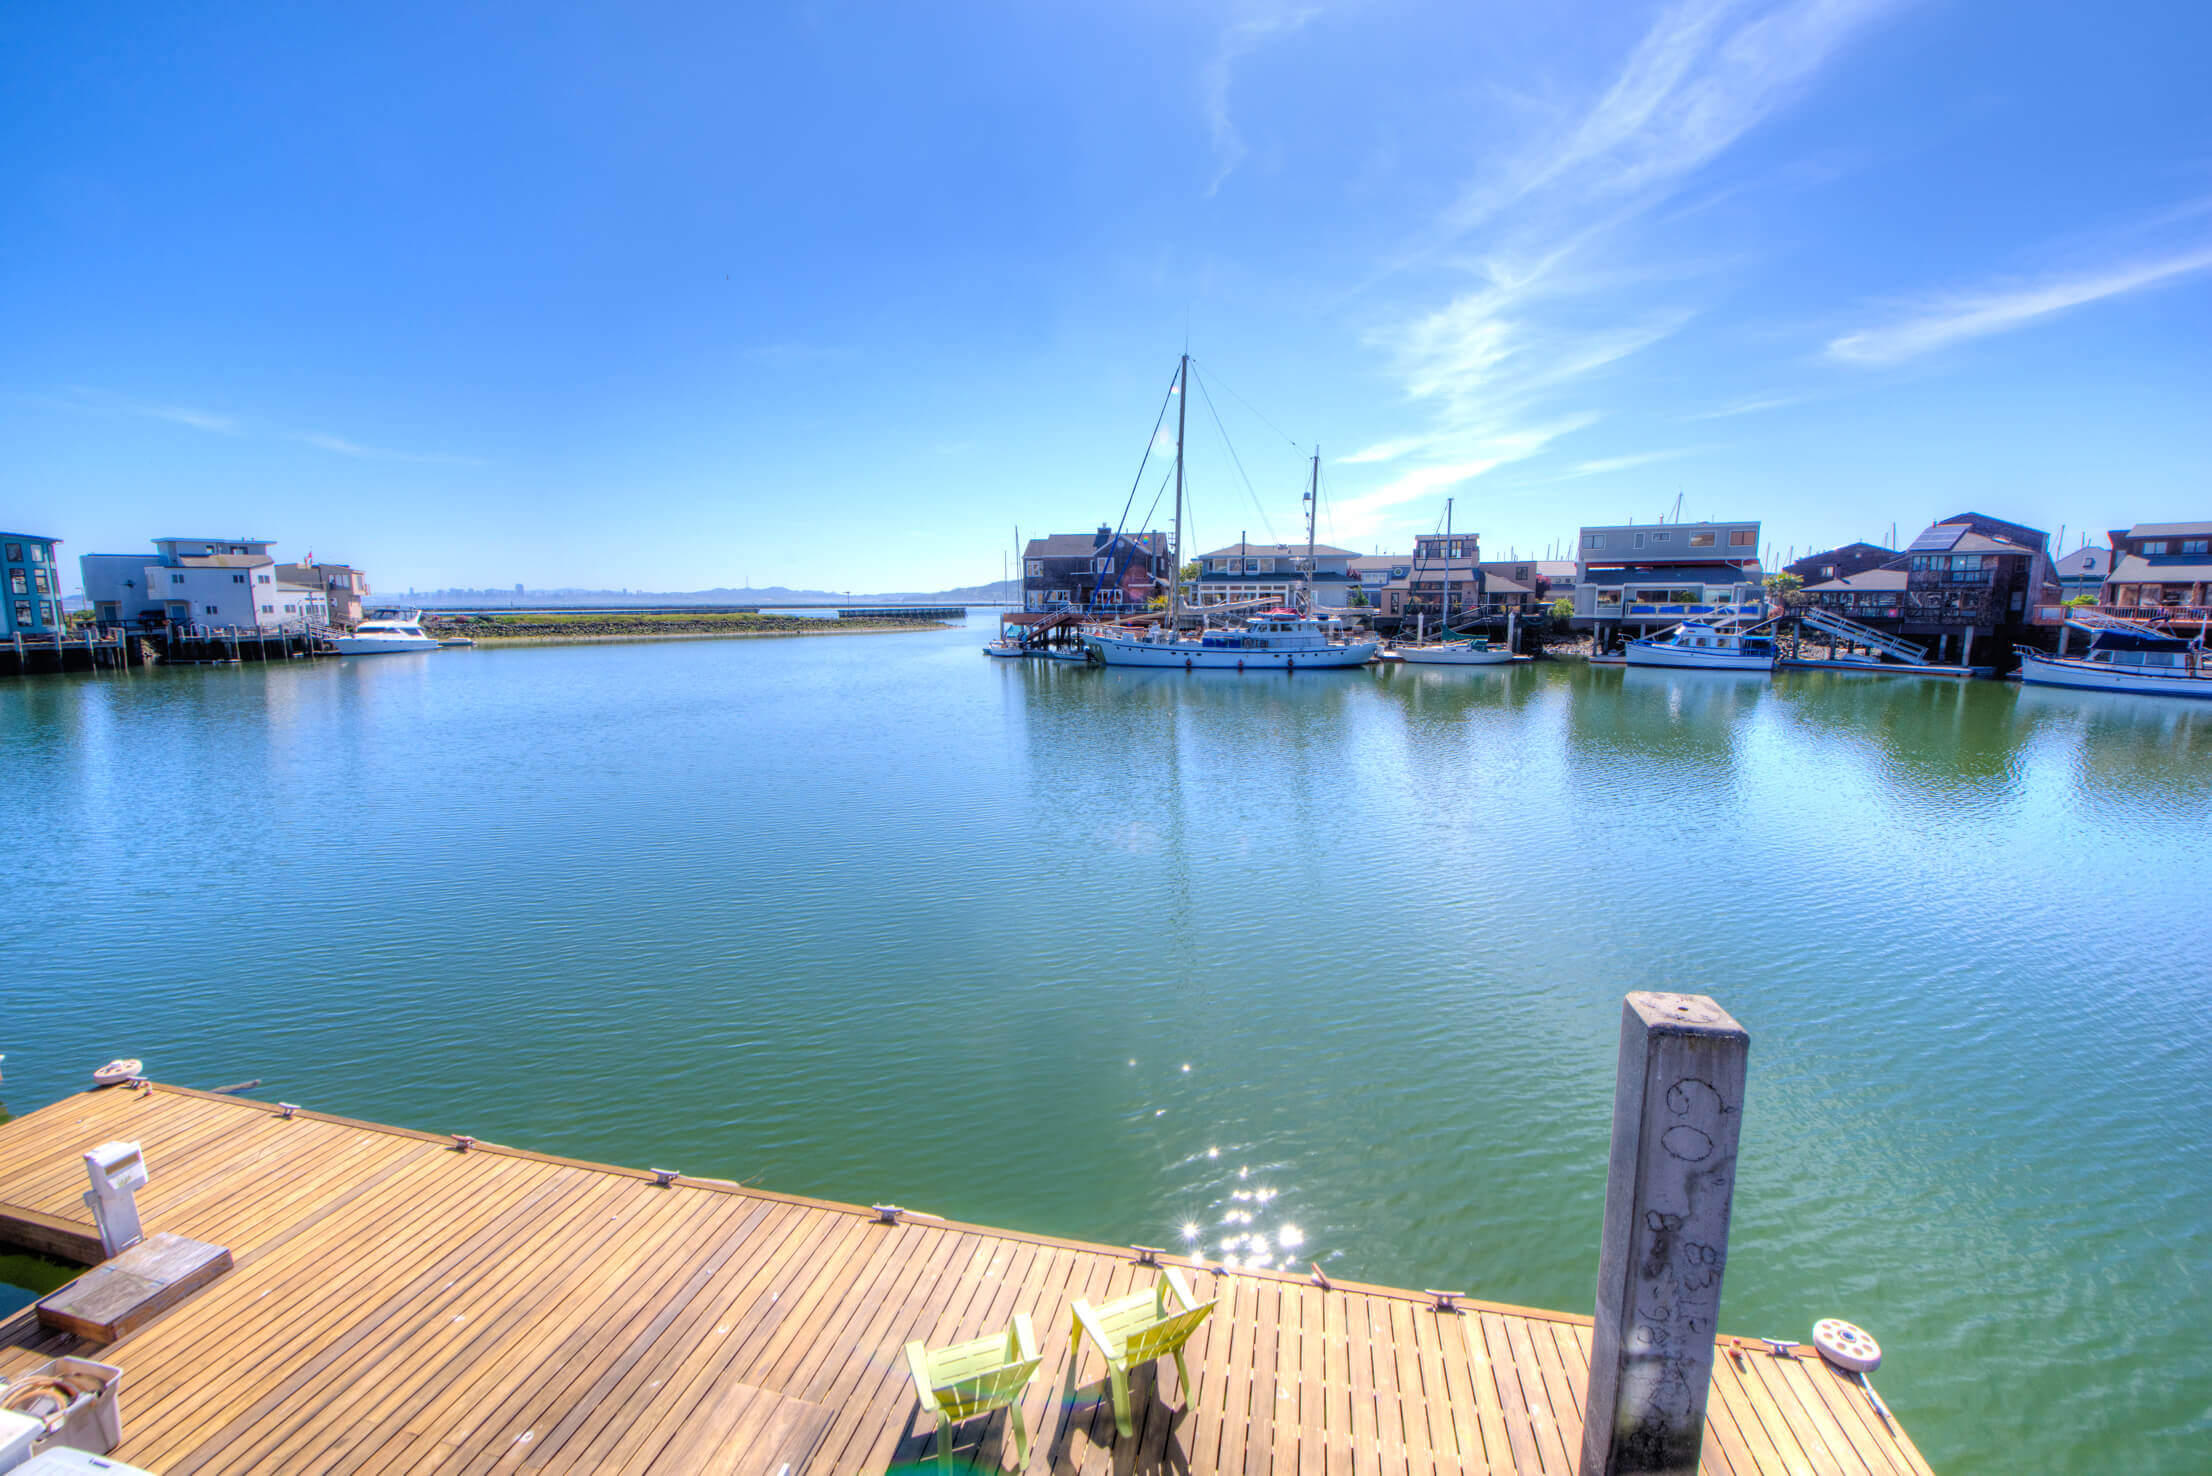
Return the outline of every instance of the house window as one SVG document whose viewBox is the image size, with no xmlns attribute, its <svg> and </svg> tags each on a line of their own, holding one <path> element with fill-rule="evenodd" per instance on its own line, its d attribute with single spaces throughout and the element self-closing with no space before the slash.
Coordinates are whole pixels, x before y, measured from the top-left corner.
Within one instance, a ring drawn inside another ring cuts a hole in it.
<svg viewBox="0 0 2212 1476">
<path fill-rule="evenodd" d="M 1640 548 L 1645 546 L 1647 535 L 1640 532 L 1633 535 L 1633 542 L 1635 547 Z"/>
<path fill-rule="evenodd" d="M 1750 547 L 1755 546 L 1756 530 L 1743 529 L 1745 530 L 1732 530 L 1730 534 L 1730 547 Z"/>
<path fill-rule="evenodd" d="M 1455 559 L 1463 556 L 1463 542 L 1454 539 L 1449 546 L 1447 557 Z"/>
<path fill-rule="evenodd" d="M 1621 601 L 1621 591 L 1617 589 L 1600 589 L 1597 593 L 1596 602 L 1599 607 L 1618 607 Z"/>
<path fill-rule="evenodd" d="M 244 584 L 248 581 L 244 574 L 235 574 L 232 576 L 235 584 Z"/>
<path fill-rule="evenodd" d="M 2190 539 L 2181 541 L 2179 551 L 2183 554 L 2206 554 L 2212 542 L 2205 539 Z"/>
<path fill-rule="evenodd" d="M 32 624 L 31 608 L 28 601 L 15 601 L 14 606 L 15 620 L 19 626 Z"/>
<path fill-rule="evenodd" d="M 264 604 L 259 607 L 262 614 L 270 614 L 275 613 L 273 605 Z"/>
<path fill-rule="evenodd" d="M 1709 531 L 1701 533 L 1692 533 L 1689 537 L 1689 546 L 1693 548 L 1707 548 L 1715 546 L 1715 535 Z"/>
<path fill-rule="evenodd" d="M 34 571 L 34 581 L 37 592 L 43 595 L 50 594 L 54 592 L 51 576 L 47 570 L 42 568 Z"/>
<path fill-rule="evenodd" d="M 181 585 L 185 583 L 185 576 L 181 573 L 171 573 L 169 582 L 173 585 Z"/>
<path fill-rule="evenodd" d="M 47 551 L 43 545 L 31 544 L 29 548 L 30 561 L 35 564 L 45 562 Z"/>
<path fill-rule="evenodd" d="M 23 552 L 23 546 L 19 543 L 11 543 L 5 545 L 4 550 L 5 560 L 12 562 L 22 562 L 24 557 Z"/>
<path fill-rule="evenodd" d="M 2164 540 L 2145 541 L 2141 546 L 2140 552 L 2145 556 L 2154 556 L 2167 554 L 2169 544 Z"/>
<path fill-rule="evenodd" d="M 209 604 L 204 607 L 205 614 L 214 615 L 220 613 L 219 607 L 214 604 Z"/>
<path fill-rule="evenodd" d="M 1669 541 L 1670 537 L 1669 533 L 1663 531 L 1659 532 L 1655 532 L 1652 537 L 1654 543 L 1664 543 Z"/>
<path fill-rule="evenodd" d="M 1601 533 L 1584 533 L 1582 545 L 1585 550 L 1603 550 L 1606 546 L 1605 535 Z"/>
<path fill-rule="evenodd" d="M 272 582 L 272 576 L 268 574 L 260 574 L 255 576 L 258 583 L 267 584 Z"/>
<path fill-rule="evenodd" d="M 29 582 L 28 577 L 22 569 L 9 570 L 9 585 L 11 594 L 29 594 Z"/>
<path fill-rule="evenodd" d="M 1526 582 L 1530 576 L 1529 569 L 1525 566 L 1520 566 L 1516 568 L 1514 578 L 1518 581 Z"/>
</svg>

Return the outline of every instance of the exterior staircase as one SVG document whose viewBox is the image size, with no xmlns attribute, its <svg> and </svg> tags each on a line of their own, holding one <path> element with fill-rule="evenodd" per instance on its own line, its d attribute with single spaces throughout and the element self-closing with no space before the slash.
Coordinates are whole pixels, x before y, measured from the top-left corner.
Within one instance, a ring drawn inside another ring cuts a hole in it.
<svg viewBox="0 0 2212 1476">
<path fill-rule="evenodd" d="M 1845 640 L 1860 644 L 1910 665 L 1928 665 L 1928 650 L 1923 645 L 1877 629 L 1819 606 L 1807 606 L 1796 612 L 1803 623 Z"/>
<path fill-rule="evenodd" d="M 2069 611 L 2065 621 L 2067 625 L 2087 631 L 2121 631 L 2143 635 L 2160 635 L 2166 633 L 2149 624 L 2083 608 Z"/>
</svg>

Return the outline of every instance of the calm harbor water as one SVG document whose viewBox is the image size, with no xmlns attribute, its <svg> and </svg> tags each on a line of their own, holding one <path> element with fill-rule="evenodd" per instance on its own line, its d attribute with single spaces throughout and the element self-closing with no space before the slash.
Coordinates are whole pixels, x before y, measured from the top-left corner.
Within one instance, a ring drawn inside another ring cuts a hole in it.
<svg viewBox="0 0 2212 1476">
<path fill-rule="evenodd" d="M 1196 677 L 985 660 L 976 630 L 918 635 L 582 646 L 21 681 L 0 686 L 0 784 L 17 887 L 0 925 L 8 1107 L 28 1111 L 122 1053 L 185 1085 L 265 1079 L 260 1095 L 421 1128 L 1113 1242 L 1140 1241 L 1581 1311 L 1592 1298 L 1620 994 L 1639 987 L 1710 992 L 1754 1035 L 1724 1328 L 1803 1339 L 1817 1316 L 1851 1317 L 1886 1344 L 1880 1389 L 1940 1471 L 2201 1471 L 2212 1442 L 2212 1002 L 2212 712 L 2154 700 L 1816 672 L 1761 679 L 1583 668 Z"/>
</svg>

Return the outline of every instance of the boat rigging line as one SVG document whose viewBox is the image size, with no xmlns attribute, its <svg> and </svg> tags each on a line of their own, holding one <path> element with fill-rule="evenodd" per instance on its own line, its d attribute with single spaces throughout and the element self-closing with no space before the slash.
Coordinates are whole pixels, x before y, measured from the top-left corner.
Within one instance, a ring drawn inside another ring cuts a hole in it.
<svg viewBox="0 0 2212 1476">
<path fill-rule="evenodd" d="M 1228 435 L 1208 392 L 1205 379 L 1201 377 L 1197 381 L 1203 398 L 1243 483 L 1249 499 L 1271 544 L 1281 542 L 1274 534 L 1269 520 L 1231 439 Z"/>
</svg>

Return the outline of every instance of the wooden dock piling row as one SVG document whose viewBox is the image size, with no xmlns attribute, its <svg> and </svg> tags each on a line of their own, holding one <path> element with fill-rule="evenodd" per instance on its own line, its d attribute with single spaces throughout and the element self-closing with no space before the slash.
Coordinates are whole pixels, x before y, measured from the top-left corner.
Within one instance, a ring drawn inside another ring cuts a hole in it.
<svg viewBox="0 0 2212 1476">
<path fill-rule="evenodd" d="M 84 1227 L 82 1151 L 116 1137 L 142 1142 L 152 1177 L 139 1202 L 147 1227 L 228 1246 L 235 1267 L 119 1341 L 96 1346 L 41 1332 L 28 1312 L 0 1326 L 0 1375 L 73 1350 L 125 1367 L 123 1460 L 165 1473 L 593 1472 L 870 1473 L 936 1458 L 934 1423 L 920 1416 L 900 1351 L 914 1337 L 936 1345 L 984 1335 L 1024 1310 L 1033 1318 L 1046 1362 L 1021 1402 L 1034 1441 L 1030 1472 L 1572 1474 L 1579 1449 L 1591 1319 L 1462 1300 L 1452 1312 L 1419 1293 L 1270 1272 L 1186 1271 L 1198 1296 L 1221 1300 L 1187 1350 L 1194 1391 L 1181 1390 L 1171 1366 L 1135 1375 L 1135 1434 L 1117 1441 L 1096 1355 L 1086 1352 L 1077 1399 L 1064 1405 L 1070 1303 L 1138 1291 L 1157 1274 L 1128 1251 L 966 1224 L 901 1216 L 889 1224 L 866 1208 L 591 1164 L 365 1123 L 158 1085 L 76 1095 L 0 1127 L 0 1242 L 19 1224 Z M 1724 1337 L 1716 1357 L 1702 1469 L 1723 1476 L 1813 1472 L 1927 1473 L 1911 1442 L 1887 1429 L 1858 1387 L 1805 1351 L 1777 1359 L 1760 1343 Z M 986 1471 L 1013 1455 L 1003 1416 L 958 1426 L 957 1455 Z"/>
</svg>

